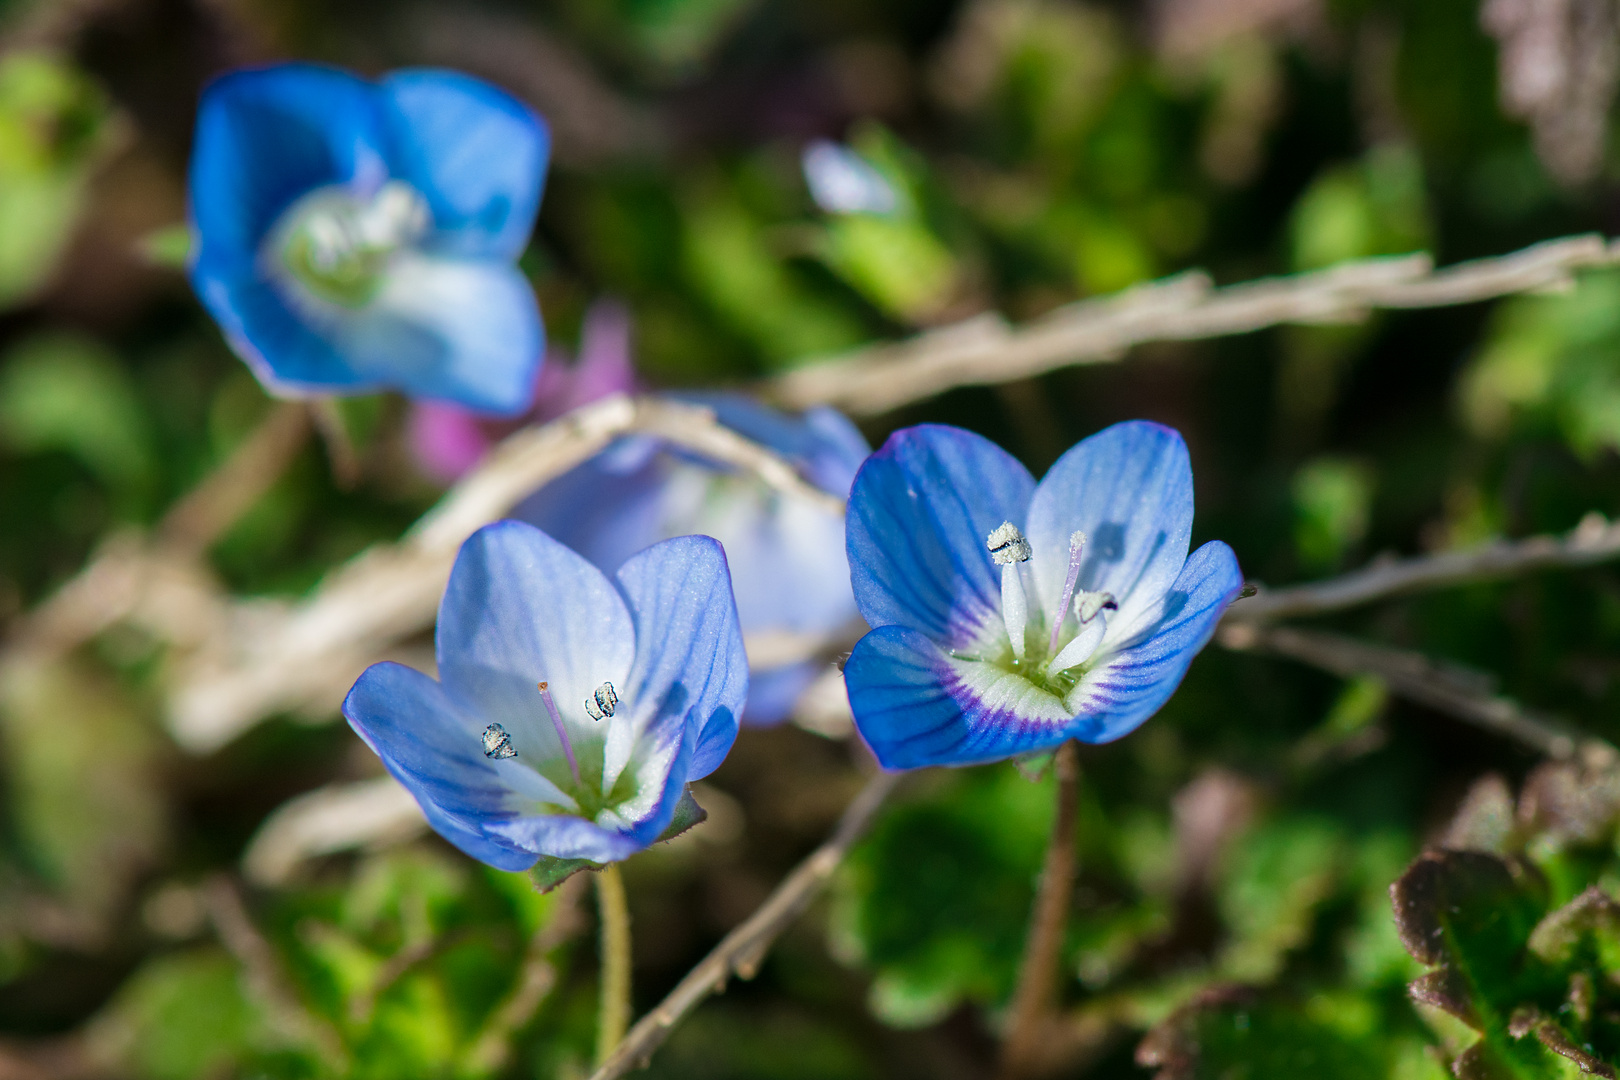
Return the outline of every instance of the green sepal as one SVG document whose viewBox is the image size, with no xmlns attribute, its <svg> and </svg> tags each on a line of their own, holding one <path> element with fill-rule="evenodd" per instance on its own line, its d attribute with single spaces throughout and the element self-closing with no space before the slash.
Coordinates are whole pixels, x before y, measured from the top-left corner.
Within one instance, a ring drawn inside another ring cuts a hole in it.
<svg viewBox="0 0 1620 1080">
<path fill-rule="evenodd" d="M 1027 780 L 1033 783 L 1041 781 L 1050 769 L 1055 757 L 1055 750 L 1034 752 L 1016 757 L 1012 760 L 1020 774 Z"/>
<path fill-rule="evenodd" d="M 538 891 L 544 893 L 554 889 L 576 873 L 585 870 L 601 869 L 601 865 L 590 860 L 541 856 L 529 873 Z"/>
<path fill-rule="evenodd" d="M 694 799 L 689 786 L 684 789 L 675 809 L 670 824 L 659 836 L 655 842 L 662 842 L 671 840 L 707 819 L 708 814 Z"/>
</svg>

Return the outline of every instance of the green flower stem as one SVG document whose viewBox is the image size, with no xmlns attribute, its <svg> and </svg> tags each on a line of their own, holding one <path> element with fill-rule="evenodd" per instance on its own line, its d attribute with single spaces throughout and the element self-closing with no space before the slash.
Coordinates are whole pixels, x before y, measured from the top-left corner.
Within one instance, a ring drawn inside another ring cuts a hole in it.
<svg viewBox="0 0 1620 1080">
<path fill-rule="evenodd" d="M 1039 888 L 1032 913 L 1017 985 L 1010 1009 L 999 1073 L 1000 1080 L 1018 1080 L 1043 1074 L 1043 1052 L 1052 1042 L 1046 1037 L 1058 993 L 1059 966 L 1076 873 L 1075 844 L 1078 811 L 1079 765 L 1077 744 L 1071 740 L 1063 744 L 1055 755 L 1055 771 L 1057 780 L 1056 811 Z"/>
<path fill-rule="evenodd" d="M 630 922 L 622 876 L 617 863 L 608 863 L 596 875 L 601 931 L 600 950 L 601 980 L 596 1063 L 599 1068 L 623 1039 L 629 1025 L 631 976 Z"/>
</svg>

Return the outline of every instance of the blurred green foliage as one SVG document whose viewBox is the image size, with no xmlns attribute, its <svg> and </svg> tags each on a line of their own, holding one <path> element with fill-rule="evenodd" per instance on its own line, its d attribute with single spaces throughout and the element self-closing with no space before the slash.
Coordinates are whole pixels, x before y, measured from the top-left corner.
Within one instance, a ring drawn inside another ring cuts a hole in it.
<svg viewBox="0 0 1620 1080">
<path fill-rule="evenodd" d="M 1264 5 L 1224 2 L 646 0 L 319 5 L 300 0 L 183 5 L 131 0 L 121 5 L 9 5 L 0 82 L 0 614 L 13 625 L 103 547 L 153 522 L 246 438 L 272 405 L 184 288 L 183 181 L 192 112 L 204 80 L 237 64 L 296 56 L 375 72 L 415 63 L 462 67 L 524 95 L 551 118 L 558 153 L 535 238 L 524 258 L 555 342 L 572 351 L 588 304 L 613 294 L 632 308 L 638 371 L 651 387 L 744 384 L 820 357 L 993 310 L 1015 321 L 1193 267 L 1228 283 L 1426 249 L 1444 264 L 1613 224 L 1619 159 L 1583 188 L 1555 182 L 1525 125 L 1498 105 L 1498 50 L 1474 0 L 1362 0 Z M 1614 1062 L 1616 841 L 1612 775 L 1541 769 L 1523 749 L 1398 698 L 1376 677 L 1340 682 L 1280 660 L 1210 648 L 1163 712 L 1126 740 L 1084 753 L 1077 885 L 1062 957 L 1063 1075 L 1162 1078 L 1575 1076 L 1581 1052 Z M 44 1074 L 174 1077 L 586 1076 L 597 988 L 586 891 L 540 894 L 429 839 L 312 860 L 286 881 L 243 888 L 246 939 L 219 900 L 266 816 L 293 796 L 376 767 L 328 708 L 276 719 L 205 759 L 186 758 L 161 731 L 162 702 L 178 658 L 140 630 L 116 627 L 64 659 L 6 665 L 0 682 L 0 1042 Z M 1124 361 L 947 394 L 862 423 L 873 444 L 909 422 L 956 422 L 996 439 L 1038 473 L 1079 437 L 1129 416 L 1164 420 L 1187 434 L 1198 480 L 1196 538 L 1231 541 L 1249 578 L 1275 585 L 1350 569 L 1373 557 L 1570 528 L 1589 512 L 1620 512 L 1620 274 L 1601 270 L 1564 293 L 1142 349 Z M 844 867 L 830 902 L 781 942 L 755 979 L 699 1010 L 652 1061 L 649 1077 L 967 1077 L 990 1073 L 1051 819 L 1052 783 L 1002 765 L 921 776 L 906 787 Z M 650 1006 L 824 834 L 857 781 L 859 748 L 791 729 L 746 732 L 713 784 L 712 820 L 630 864 L 638 1009 Z M 1486 684 L 1599 737 L 1620 740 L 1620 574 L 1601 567 L 1442 590 L 1329 620 L 1333 628 L 1479 670 Z M 209 551 L 207 570 L 233 591 L 282 603 L 369 547 L 398 537 L 440 494 L 412 465 L 407 403 L 375 396 L 337 407 L 361 476 L 345 490 L 315 442 Z M 812 201 L 799 156 L 815 138 L 844 142 L 896 191 L 889 213 L 830 213 Z M 1434 866 L 1456 912 L 1414 901 L 1396 922 L 1388 886 Z M 1407 865 L 1439 842 L 1475 854 Z M 1439 943 L 1408 951 L 1419 924 Z"/>
</svg>

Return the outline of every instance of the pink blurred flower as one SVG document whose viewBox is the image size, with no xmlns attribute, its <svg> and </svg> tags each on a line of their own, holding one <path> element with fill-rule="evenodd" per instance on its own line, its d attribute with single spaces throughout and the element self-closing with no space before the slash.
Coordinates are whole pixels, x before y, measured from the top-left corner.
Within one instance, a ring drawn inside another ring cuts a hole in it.
<svg viewBox="0 0 1620 1080">
<path fill-rule="evenodd" d="M 599 300 L 586 313 L 577 360 L 569 364 L 565 350 L 548 342 L 546 359 L 536 377 L 531 407 L 515 420 L 498 418 L 446 402 L 413 400 L 408 423 L 408 437 L 413 457 L 426 475 L 449 484 L 474 467 L 499 439 L 524 424 L 548 421 L 609 394 L 636 390 L 637 385 L 630 353 L 630 319 L 627 307 L 615 300 Z"/>
</svg>

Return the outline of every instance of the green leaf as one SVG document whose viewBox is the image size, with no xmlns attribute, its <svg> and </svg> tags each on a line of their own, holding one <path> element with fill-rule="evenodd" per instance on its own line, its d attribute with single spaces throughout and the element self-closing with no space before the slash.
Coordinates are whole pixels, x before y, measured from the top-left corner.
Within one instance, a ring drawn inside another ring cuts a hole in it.
<svg viewBox="0 0 1620 1080">
<path fill-rule="evenodd" d="M 244 995 L 236 963 L 221 950 L 209 947 L 166 956 L 148 962 L 123 985 L 111 1003 L 90 1023 L 90 1044 L 111 1048 L 133 1076 L 146 1080 L 190 1080 L 194 1077 L 236 1075 L 235 1066 L 261 1045 L 267 1035 L 264 1022 Z"/>
<path fill-rule="evenodd" d="M 27 338 L 7 352 L 0 370 L 0 439 L 21 452 L 62 451 L 72 454 L 114 490 L 138 489 L 148 481 L 154 468 L 150 430 L 134 390 L 116 356 L 97 340 L 77 334 L 51 333 Z"/>
<path fill-rule="evenodd" d="M 1352 1037 L 1291 1004 L 1265 999 L 1250 988 L 1220 985 L 1205 991 L 1152 1030 L 1137 1048 L 1136 1064 L 1159 1069 L 1155 1080 L 1249 1080 L 1359 1080 L 1387 1074 L 1387 1066 L 1381 1059 L 1384 1046 L 1374 1039 Z"/>
</svg>

